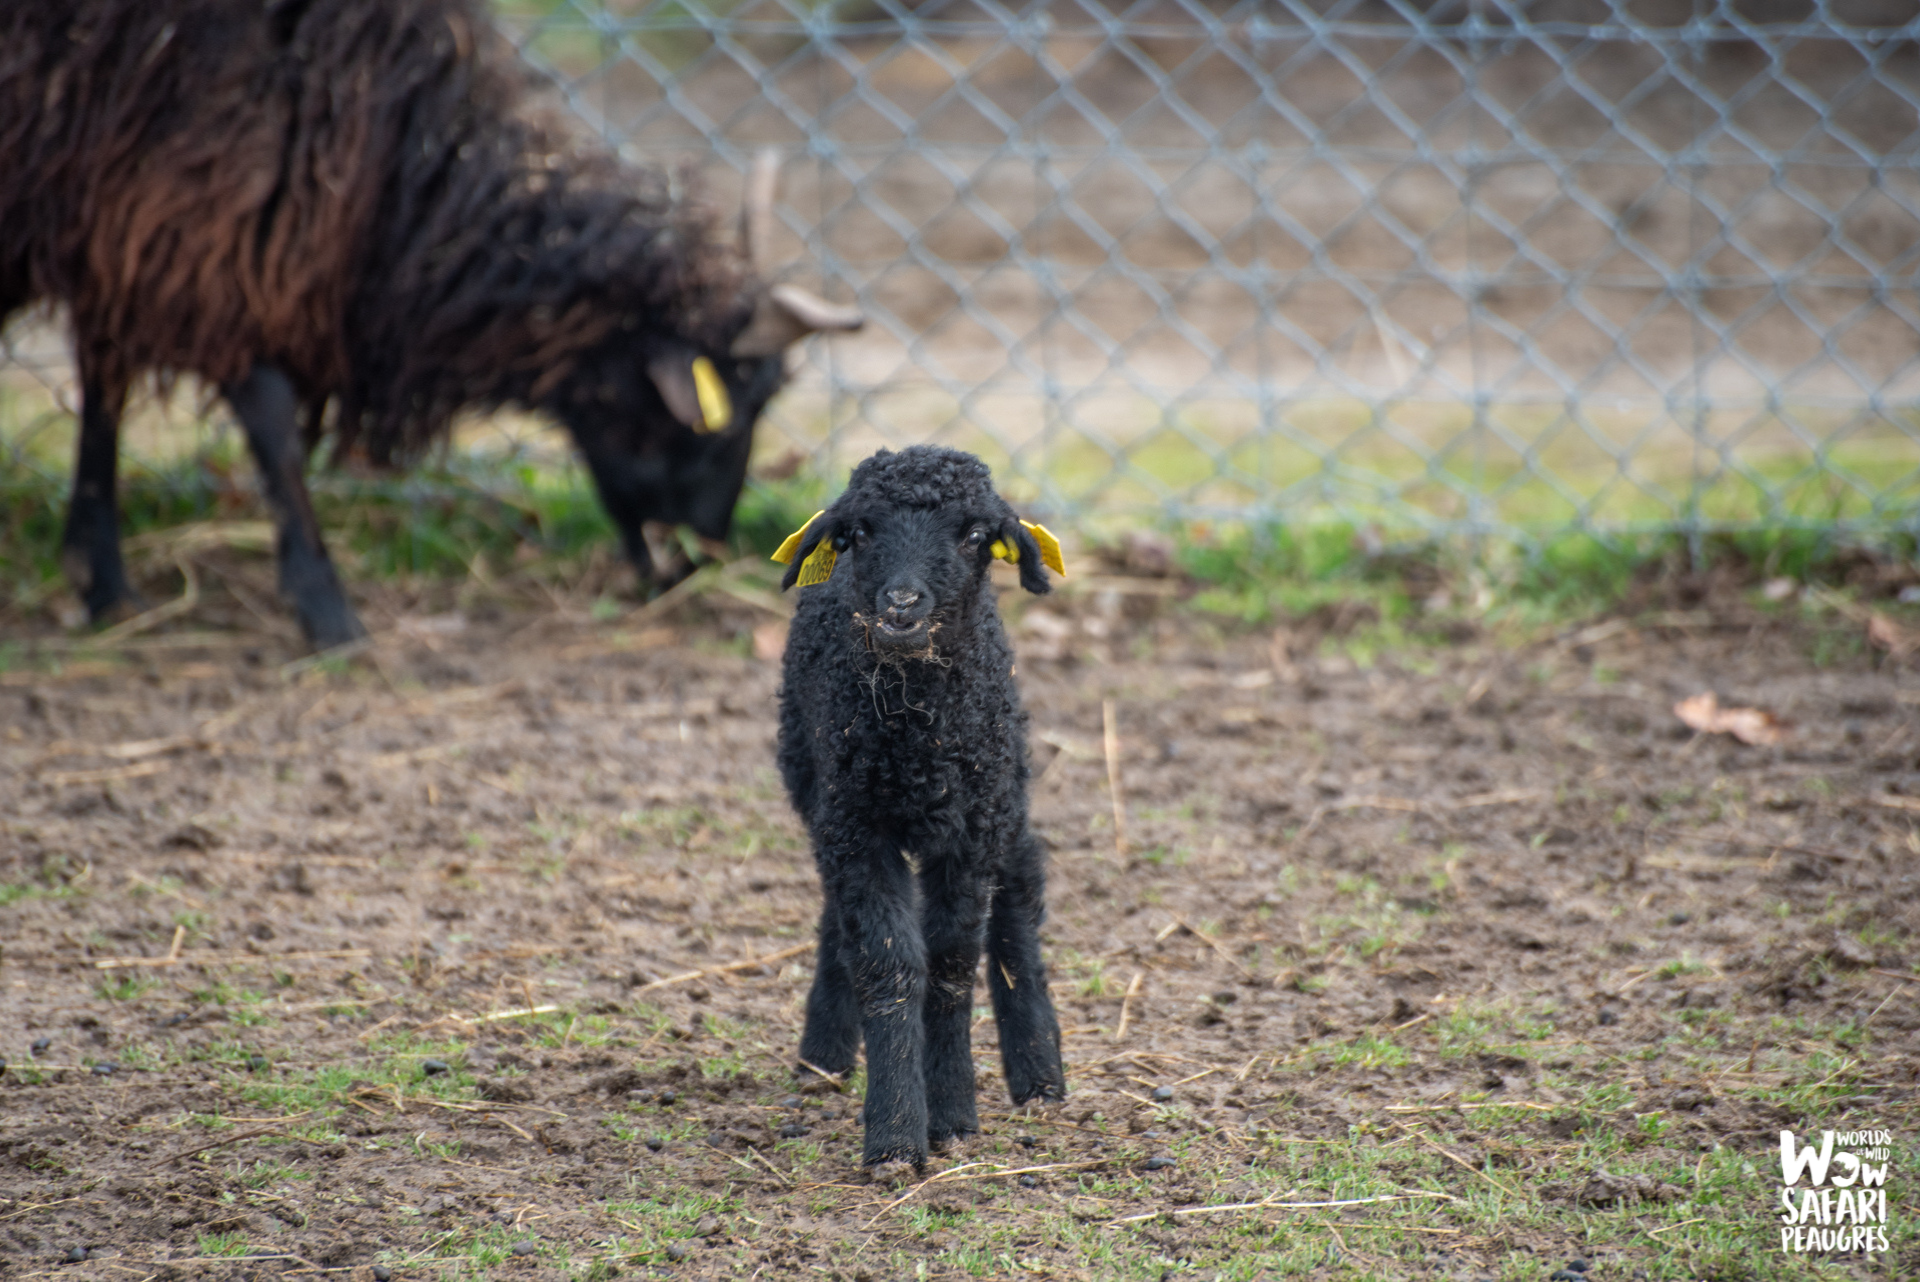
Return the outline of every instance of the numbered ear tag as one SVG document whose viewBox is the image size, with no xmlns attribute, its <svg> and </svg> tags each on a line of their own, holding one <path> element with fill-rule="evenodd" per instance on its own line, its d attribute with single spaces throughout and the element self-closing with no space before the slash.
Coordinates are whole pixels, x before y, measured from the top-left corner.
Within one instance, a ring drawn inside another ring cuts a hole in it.
<svg viewBox="0 0 1920 1282">
<path fill-rule="evenodd" d="M 771 557 L 776 563 L 790 564 L 796 554 L 806 532 L 817 519 L 824 513 L 824 509 L 813 514 L 802 526 L 787 537 Z"/>
<path fill-rule="evenodd" d="M 1040 550 L 1043 565 L 1065 578 L 1066 575 L 1061 546 L 1057 538 L 1043 526 L 1036 523 L 1022 521 L 1021 523 L 1034 538 Z M 1007 558 L 1015 560 L 1017 556 Z"/>
<path fill-rule="evenodd" d="M 709 358 L 701 356 L 692 361 L 691 372 L 705 431 L 710 433 L 725 430 L 731 423 L 733 415 L 731 400 L 723 380 Z"/>
<path fill-rule="evenodd" d="M 1012 563 L 1017 563 L 1019 556 L 1018 547 L 1003 540 L 996 540 L 990 547 L 990 553 L 996 559 L 1000 559 Z"/>
<path fill-rule="evenodd" d="M 802 565 L 796 581 L 799 587 L 810 586 L 827 581 L 833 572 L 837 557 L 831 542 L 822 541 Z"/>
</svg>

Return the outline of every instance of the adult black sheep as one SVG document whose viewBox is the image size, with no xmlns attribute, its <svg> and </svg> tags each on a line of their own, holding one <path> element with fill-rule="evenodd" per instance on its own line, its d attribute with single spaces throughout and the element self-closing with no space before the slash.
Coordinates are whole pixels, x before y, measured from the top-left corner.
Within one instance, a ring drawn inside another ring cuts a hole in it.
<svg viewBox="0 0 1920 1282">
<path fill-rule="evenodd" d="M 514 403 L 551 415 L 570 429 L 643 582 L 656 579 L 641 527 L 646 520 L 688 524 L 703 537 L 724 538 L 744 477 L 755 419 L 783 379 L 783 348 L 813 330 L 857 328 L 859 315 L 790 287 L 762 288 L 742 251 L 721 242 L 703 211 L 670 197 L 662 174 L 631 167 L 536 120 L 522 66 L 473 0 L 0 0 L 0 319 L 40 299 L 67 305 L 83 399 L 74 490 L 64 541 L 66 568 L 96 620 L 129 602 L 114 508 L 119 415 L 138 375 L 193 372 L 221 389 L 242 423 L 278 522 L 280 577 L 311 643 L 325 648 L 363 635 L 320 538 L 302 477 L 307 454 L 322 437 L 378 466 L 406 462 L 443 433 L 456 410 Z"/>
<path fill-rule="evenodd" d="M 874 455 L 857 466 L 845 493 L 782 547 L 786 586 L 803 585 L 784 660 L 778 752 L 785 784 L 810 833 L 824 889 L 817 962 L 800 1049 L 803 1064 L 835 1075 L 849 1071 L 864 1036 L 868 1066 L 863 1163 L 876 1170 L 894 1162 L 922 1167 L 928 1148 L 978 1133 L 970 1041 L 973 984 L 982 949 L 1008 1089 L 1015 1103 L 1065 1096 L 1060 1037 L 1037 934 L 1044 912 L 1044 856 L 1028 825 L 1026 720 L 988 571 L 994 557 L 1017 561 L 1022 586 L 1035 594 L 1050 591 L 1043 564 L 1062 570 L 1058 545 L 1042 527 L 1025 525 L 993 490 L 987 465 L 957 450 L 922 446 Z"/>
</svg>

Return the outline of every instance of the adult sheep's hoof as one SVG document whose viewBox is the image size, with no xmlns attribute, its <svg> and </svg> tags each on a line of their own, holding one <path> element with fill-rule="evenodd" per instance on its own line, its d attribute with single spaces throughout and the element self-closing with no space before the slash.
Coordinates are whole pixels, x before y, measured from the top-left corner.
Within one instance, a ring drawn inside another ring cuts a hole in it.
<svg viewBox="0 0 1920 1282">
<path fill-rule="evenodd" d="M 872 1184 L 890 1187 L 897 1187 L 917 1181 L 924 1169 L 924 1161 L 918 1163 L 902 1159 L 889 1159 L 867 1164 L 863 1168 L 867 1180 Z"/>
<path fill-rule="evenodd" d="M 125 622 L 145 612 L 149 607 L 145 598 L 130 588 L 126 588 L 97 606 L 90 598 L 87 602 L 86 622 L 92 626 L 104 628 Z"/>
<path fill-rule="evenodd" d="M 314 653 L 319 654 L 364 640 L 369 634 L 348 604 L 342 600 L 314 605 L 301 604 L 296 608 L 302 631 Z"/>
</svg>

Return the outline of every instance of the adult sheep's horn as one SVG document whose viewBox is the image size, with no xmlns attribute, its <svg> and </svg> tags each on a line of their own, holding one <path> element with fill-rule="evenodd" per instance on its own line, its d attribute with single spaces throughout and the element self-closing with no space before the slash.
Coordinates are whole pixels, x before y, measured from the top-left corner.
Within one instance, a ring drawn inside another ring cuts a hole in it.
<svg viewBox="0 0 1920 1282">
<path fill-rule="evenodd" d="M 768 148 L 756 154 L 745 177 L 740 225 L 740 245 L 746 261 L 756 271 L 766 273 L 774 226 L 774 203 L 781 160 L 775 150 Z"/>
<path fill-rule="evenodd" d="M 857 330 L 864 324 L 864 316 L 856 307 L 834 304 L 794 285 L 780 284 L 770 287 L 757 301 L 750 322 L 731 346 L 731 355 L 740 358 L 763 357 L 775 354 L 812 333 L 823 331 L 847 332 Z"/>
</svg>

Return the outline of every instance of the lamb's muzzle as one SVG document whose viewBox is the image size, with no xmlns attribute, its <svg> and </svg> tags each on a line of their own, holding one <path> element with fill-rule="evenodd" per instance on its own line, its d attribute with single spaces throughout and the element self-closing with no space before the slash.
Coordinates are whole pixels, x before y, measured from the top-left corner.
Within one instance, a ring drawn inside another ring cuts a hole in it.
<svg viewBox="0 0 1920 1282">
<path fill-rule="evenodd" d="M 890 585 L 880 591 L 874 623 L 874 637 L 885 645 L 906 648 L 924 645 L 929 638 L 936 604 L 934 599 L 916 579 L 908 577 L 897 586 Z"/>
</svg>

